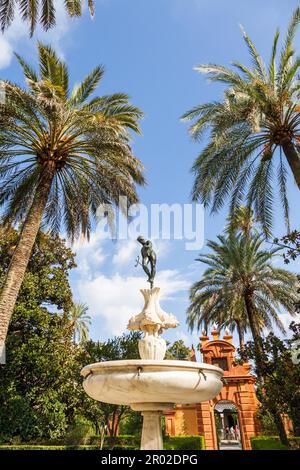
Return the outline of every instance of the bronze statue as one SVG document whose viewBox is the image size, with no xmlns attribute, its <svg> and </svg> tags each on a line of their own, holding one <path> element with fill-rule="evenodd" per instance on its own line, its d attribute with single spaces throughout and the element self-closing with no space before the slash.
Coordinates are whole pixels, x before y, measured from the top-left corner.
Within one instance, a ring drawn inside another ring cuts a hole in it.
<svg viewBox="0 0 300 470">
<path fill-rule="evenodd" d="M 156 254 L 154 250 L 153 251 L 152 243 L 150 240 L 146 240 L 141 236 L 140 235 L 137 239 L 138 242 L 142 244 L 141 253 L 142 259 L 142 263 L 140 263 L 139 258 L 140 257 L 138 257 L 136 265 L 141 264 L 145 273 L 147 274 L 148 278 L 147 280 L 150 284 L 151 289 L 153 288 L 154 280 L 156 273 Z M 149 266 L 150 264 L 150 268 L 149 270 Z"/>
</svg>

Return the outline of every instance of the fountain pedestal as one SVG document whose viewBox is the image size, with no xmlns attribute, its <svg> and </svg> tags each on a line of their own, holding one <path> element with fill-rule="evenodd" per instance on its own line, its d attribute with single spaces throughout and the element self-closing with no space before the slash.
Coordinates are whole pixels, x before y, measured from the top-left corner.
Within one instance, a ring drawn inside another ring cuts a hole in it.
<svg viewBox="0 0 300 470">
<path fill-rule="evenodd" d="M 127 328 L 133 331 L 141 331 L 144 333 L 144 337 L 139 341 L 138 346 L 139 352 L 141 359 L 163 360 L 166 352 L 166 342 L 160 335 L 165 329 L 178 327 L 179 323 L 176 317 L 163 311 L 159 302 L 160 288 L 156 287 L 151 289 L 141 289 L 145 304 L 141 313 L 135 316 L 130 319 Z"/>
<path fill-rule="evenodd" d="M 142 359 L 134 360 L 108 361 L 89 365 L 83 368 L 81 373 L 84 377 L 83 385 L 87 394 L 96 400 L 113 404 L 130 406 L 133 410 L 141 412 L 143 416 L 143 426 L 141 444 L 141 450 L 158 450 L 163 449 L 163 442 L 161 426 L 161 415 L 164 410 L 173 408 L 174 404 L 198 403 L 212 399 L 219 393 L 223 385 L 221 380 L 223 375 L 222 369 L 212 365 L 188 361 L 164 360 L 166 347 L 165 340 L 159 336 L 164 329 L 177 327 L 178 323 L 176 317 L 163 311 L 159 304 L 159 288 L 141 290 L 145 300 L 145 305 L 141 313 L 129 320 L 128 329 L 143 331 L 145 336 L 139 341 L 139 349 Z"/>
<path fill-rule="evenodd" d="M 161 423 L 162 411 L 173 408 L 173 404 L 169 403 L 140 403 L 137 405 L 132 405 L 131 408 L 135 411 L 140 411 L 143 417 L 143 425 L 140 450 L 159 450 L 163 449 L 163 440 Z"/>
</svg>

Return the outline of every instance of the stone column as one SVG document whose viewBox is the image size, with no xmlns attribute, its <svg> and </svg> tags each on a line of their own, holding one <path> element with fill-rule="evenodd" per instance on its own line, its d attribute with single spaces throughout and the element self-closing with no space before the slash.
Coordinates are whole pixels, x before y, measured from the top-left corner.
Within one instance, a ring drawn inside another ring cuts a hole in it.
<svg viewBox="0 0 300 470">
<path fill-rule="evenodd" d="M 143 425 L 141 441 L 141 450 L 163 450 L 163 441 L 161 425 L 161 415 L 162 415 L 161 411 L 142 411 L 143 421 Z"/>
<path fill-rule="evenodd" d="M 225 424 L 224 414 L 223 412 L 221 413 L 220 414 L 222 425 L 222 439 L 225 439 L 226 435 L 225 430 L 226 429 Z"/>
<path fill-rule="evenodd" d="M 163 450 L 163 442 L 161 422 L 161 418 L 163 410 L 168 410 L 172 409 L 175 405 L 168 403 L 139 403 L 135 404 L 132 404 L 131 407 L 134 411 L 140 411 L 143 417 L 143 424 L 140 450 Z"/>
</svg>

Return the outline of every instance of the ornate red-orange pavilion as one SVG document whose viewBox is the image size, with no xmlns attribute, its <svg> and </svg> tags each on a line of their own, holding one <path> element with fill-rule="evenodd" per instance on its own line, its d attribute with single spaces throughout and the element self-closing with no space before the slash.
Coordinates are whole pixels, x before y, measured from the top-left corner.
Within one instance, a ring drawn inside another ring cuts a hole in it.
<svg viewBox="0 0 300 470">
<path fill-rule="evenodd" d="M 224 371 L 224 385 L 218 396 L 213 400 L 194 405 L 179 405 L 173 410 L 165 412 L 166 433 L 170 435 L 204 435 L 206 450 L 212 450 L 238 448 L 246 450 L 251 450 L 250 437 L 257 435 L 258 425 L 255 417 L 258 405 L 254 387 L 256 378 L 250 373 L 250 365 L 246 363 L 242 365 L 234 365 L 234 354 L 236 349 L 232 342 L 232 336 L 227 329 L 223 338 L 219 339 L 219 333 L 215 327 L 212 332 L 212 340 L 204 333 L 200 338 L 200 350 L 202 354 L 202 362 L 220 366 Z M 196 360 L 195 351 L 192 360 Z"/>
</svg>

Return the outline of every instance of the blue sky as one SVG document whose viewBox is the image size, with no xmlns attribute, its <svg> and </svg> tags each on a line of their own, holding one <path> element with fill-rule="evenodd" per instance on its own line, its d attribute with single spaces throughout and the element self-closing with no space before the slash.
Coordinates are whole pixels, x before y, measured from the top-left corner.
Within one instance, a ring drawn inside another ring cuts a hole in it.
<svg viewBox="0 0 300 470">
<path fill-rule="evenodd" d="M 133 102 L 145 112 L 142 128 L 143 136 L 134 138 L 134 151 L 145 165 L 148 186 L 139 192 L 142 202 L 147 205 L 154 203 L 188 203 L 192 183 L 191 166 L 201 147 L 190 140 L 186 125 L 178 120 L 181 114 L 196 104 L 218 98 L 222 90 L 192 69 L 196 64 L 210 62 L 228 64 L 235 59 L 245 63 L 249 60 L 239 26 L 243 25 L 264 57 L 268 60 L 272 37 L 278 25 L 283 33 L 292 12 L 299 2 L 292 0 L 158 0 L 96 0 L 96 16 L 92 22 L 87 13 L 78 21 L 69 21 L 64 15 L 58 1 L 58 26 L 49 33 L 37 32 L 33 38 L 53 44 L 70 65 L 72 79 L 77 82 L 98 63 L 105 64 L 106 73 L 98 93 L 104 94 L 125 90 L 131 97 Z M 78 244 L 74 247 L 78 254 L 78 268 L 70 275 L 75 298 L 88 303 L 93 321 L 91 334 L 94 339 L 102 339 L 122 331 L 129 315 L 138 313 L 143 301 L 137 289 L 147 286 L 141 271 L 133 265 L 139 249 L 138 244 L 104 242 L 94 233 L 90 244 Z M 199 252 L 186 251 L 182 241 L 159 241 L 156 245 L 159 255 L 158 268 L 159 272 L 158 281 L 162 288 L 162 307 L 178 316 L 181 325 L 177 330 L 167 332 L 165 336 L 171 340 L 182 338 L 189 344 L 197 342 L 197 335 L 188 333 L 185 324 L 185 313 L 188 298 L 187 289 L 192 282 L 201 276 L 202 268 L 193 261 Z M 20 71 L 12 54 L 13 49 L 34 63 L 35 57 L 34 42 L 28 38 L 26 27 L 17 21 L 0 40 L 0 58 L 1 78 L 22 81 Z M 227 212 L 226 207 L 215 217 L 205 213 L 204 239 L 212 239 L 222 231 Z M 298 226 L 298 209 L 295 203 L 300 198 L 295 185 L 291 180 L 289 186 L 292 227 Z M 279 205 L 275 207 L 274 235 L 283 235 L 285 230 Z M 291 268 L 296 269 L 296 263 Z"/>
</svg>

